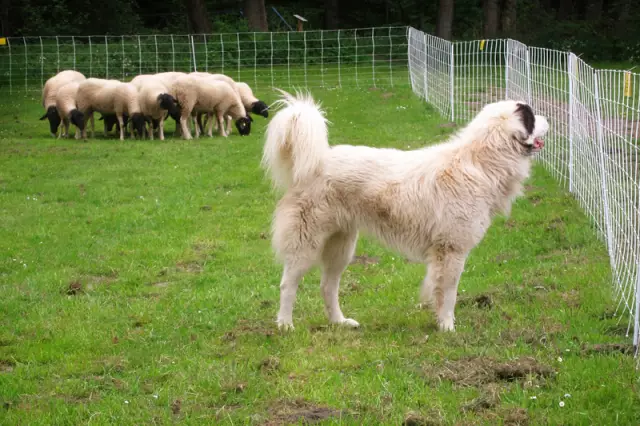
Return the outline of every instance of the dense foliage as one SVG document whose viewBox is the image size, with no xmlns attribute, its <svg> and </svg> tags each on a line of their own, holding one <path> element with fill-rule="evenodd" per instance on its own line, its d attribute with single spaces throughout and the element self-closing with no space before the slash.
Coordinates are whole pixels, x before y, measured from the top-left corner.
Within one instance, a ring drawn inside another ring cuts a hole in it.
<svg viewBox="0 0 640 426">
<path fill-rule="evenodd" d="M 298 1 L 264 1 L 269 31 L 285 31 L 296 27 L 294 13 L 304 16 L 308 21 L 304 27 L 309 29 L 356 28 L 389 25 L 409 25 L 434 33 L 437 24 L 439 3 L 453 5 L 452 39 L 482 38 L 489 31 L 491 35 L 513 37 L 531 45 L 572 51 L 591 60 L 611 60 L 640 61 L 640 10 L 633 7 L 630 0 L 445 0 L 427 2 L 415 0 L 366 0 L 351 3 L 332 0 L 308 0 Z M 232 32 L 253 30 L 244 10 L 264 0 L 227 1 L 197 0 L 168 0 L 161 2 L 146 0 L 82 0 L 28 0 L 17 2 L 3 1 L 0 17 L 3 35 L 50 35 L 157 34 L 198 32 L 186 9 L 196 3 L 201 4 L 207 12 L 207 26 L 214 32 Z M 486 28 L 487 15 L 486 10 L 491 3 L 503 17 L 510 6 L 514 8 L 513 24 L 506 28 L 502 17 L 496 16 L 498 24 L 493 30 Z"/>
</svg>

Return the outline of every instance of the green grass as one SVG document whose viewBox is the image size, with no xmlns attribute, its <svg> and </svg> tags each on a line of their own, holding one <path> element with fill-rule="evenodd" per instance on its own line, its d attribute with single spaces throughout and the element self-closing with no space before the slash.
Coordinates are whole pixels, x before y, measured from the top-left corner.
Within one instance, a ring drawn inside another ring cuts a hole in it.
<svg viewBox="0 0 640 426">
<path fill-rule="evenodd" d="M 275 328 L 281 268 L 274 261 L 268 238 L 271 214 L 277 199 L 259 167 L 265 121 L 257 116 L 252 136 L 193 140 L 139 141 L 100 137 L 86 142 L 50 139 L 37 98 L 12 97 L 0 109 L 0 424 L 19 424 L 282 424 L 301 420 L 301 416 L 325 415 L 324 424 L 400 424 L 409 412 L 432 424 L 499 424 L 519 421 L 531 424 L 638 424 L 640 412 L 633 357 L 600 345 L 590 354 L 582 348 L 611 343 L 629 344 L 625 324 L 613 317 L 608 255 L 574 200 L 538 165 L 523 197 L 515 204 L 511 218 L 498 218 L 468 261 L 461 281 L 456 334 L 439 334 L 432 313 L 416 308 L 418 289 L 425 270 L 366 238 L 360 240 L 356 255 L 372 258 L 372 263 L 350 265 L 340 286 L 343 311 L 363 324 L 358 331 L 326 326 L 316 270 L 303 280 L 294 314 L 295 332 L 280 334 Z M 328 110 L 331 142 L 415 148 L 444 138 L 451 130 L 431 107 L 426 106 L 405 87 L 391 90 L 313 90 Z M 528 357 L 536 360 L 540 373 L 511 380 L 496 363 L 521 363 Z M 259 93 L 271 102 L 273 93 Z"/>
</svg>

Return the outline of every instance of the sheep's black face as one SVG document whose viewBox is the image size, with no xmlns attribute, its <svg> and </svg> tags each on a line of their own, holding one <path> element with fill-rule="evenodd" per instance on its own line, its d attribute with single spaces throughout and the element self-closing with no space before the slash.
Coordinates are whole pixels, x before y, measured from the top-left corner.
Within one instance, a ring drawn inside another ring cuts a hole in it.
<svg viewBox="0 0 640 426">
<path fill-rule="evenodd" d="M 118 126 L 116 130 L 120 130 L 117 122 L 117 118 L 115 114 L 103 114 L 100 119 L 104 121 L 104 128 L 107 132 L 111 132 L 114 126 Z"/>
<path fill-rule="evenodd" d="M 48 119 L 50 126 L 50 131 L 53 136 L 55 136 L 60 125 L 62 120 L 59 115 L 55 106 L 50 106 L 47 110 L 47 112 L 39 119 L 42 120 Z"/>
<path fill-rule="evenodd" d="M 251 111 L 256 114 L 258 114 L 264 117 L 264 118 L 268 118 L 268 107 L 266 103 L 262 101 L 257 101 L 252 105 L 252 109 Z"/>
<path fill-rule="evenodd" d="M 134 130 L 137 134 L 137 136 L 141 138 L 144 137 L 145 133 L 145 127 L 146 121 L 142 113 L 134 113 L 131 117 L 132 122 Z"/>
<path fill-rule="evenodd" d="M 84 114 L 76 109 L 73 109 L 70 113 L 70 119 L 71 123 L 77 127 L 80 131 L 83 131 L 85 126 L 84 118 Z"/>
<path fill-rule="evenodd" d="M 174 97 L 168 94 L 162 94 L 158 95 L 158 101 L 161 108 L 167 110 L 169 114 L 175 121 L 179 122 L 181 110 L 177 102 Z"/>
<path fill-rule="evenodd" d="M 237 120 L 236 121 L 236 126 L 240 135 L 242 136 L 249 135 L 250 133 L 251 127 L 251 123 L 252 119 L 248 116 L 246 117 L 242 117 Z"/>
<path fill-rule="evenodd" d="M 152 129 L 154 130 L 159 129 L 160 120 L 158 119 L 153 119 L 152 117 L 151 121 L 152 125 Z"/>
</svg>

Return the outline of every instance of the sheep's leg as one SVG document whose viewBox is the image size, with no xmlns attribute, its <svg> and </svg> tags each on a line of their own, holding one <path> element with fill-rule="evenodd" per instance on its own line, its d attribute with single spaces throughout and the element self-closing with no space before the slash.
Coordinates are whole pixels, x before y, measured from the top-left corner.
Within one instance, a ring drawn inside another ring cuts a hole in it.
<svg viewBox="0 0 640 426">
<path fill-rule="evenodd" d="M 153 119 L 152 121 L 148 123 L 149 128 L 148 132 L 149 138 L 150 140 L 154 140 L 154 136 Z M 146 125 L 145 128 L 146 130 Z"/>
<path fill-rule="evenodd" d="M 213 120 L 213 113 L 209 112 L 208 114 L 207 112 L 207 136 L 212 137 L 213 135 L 213 122 L 216 120 Z"/>
<path fill-rule="evenodd" d="M 124 129 L 124 125 L 123 116 L 120 114 L 118 114 L 117 117 L 118 122 L 120 126 L 120 140 L 123 141 L 124 139 L 124 134 L 125 130 Z"/>
<path fill-rule="evenodd" d="M 160 118 L 158 127 L 159 139 L 163 141 L 164 139 L 164 113 Z"/>
<path fill-rule="evenodd" d="M 199 138 L 201 133 L 200 131 L 200 127 L 198 121 L 197 114 L 192 116 L 194 122 L 195 134 L 195 138 Z"/>
<path fill-rule="evenodd" d="M 180 124 L 182 136 L 183 138 L 188 140 L 192 139 L 192 136 L 190 131 L 188 128 L 187 124 L 188 116 L 187 116 L 182 115 L 180 119 Z"/>
<path fill-rule="evenodd" d="M 232 117 L 229 115 L 226 116 L 227 124 L 227 135 L 231 133 L 232 131 Z"/>
<path fill-rule="evenodd" d="M 94 116 L 93 112 L 91 112 L 89 117 L 91 124 L 91 137 L 94 138 L 95 136 L 95 129 Z M 86 133 L 85 136 L 86 138 Z M 86 129 L 86 126 L 85 127 Z"/>
<path fill-rule="evenodd" d="M 217 118 L 219 125 L 219 131 L 221 136 L 227 137 L 227 133 L 225 131 L 225 119 L 222 113 L 220 112 L 217 113 Z"/>
</svg>

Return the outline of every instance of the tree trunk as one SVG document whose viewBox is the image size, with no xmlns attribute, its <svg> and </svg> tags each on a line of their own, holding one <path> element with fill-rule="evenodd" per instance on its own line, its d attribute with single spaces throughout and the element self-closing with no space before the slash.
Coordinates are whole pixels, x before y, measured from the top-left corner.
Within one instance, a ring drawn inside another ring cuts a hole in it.
<svg viewBox="0 0 640 426">
<path fill-rule="evenodd" d="M 586 4 L 585 15 L 586 20 L 594 22 L 601 20 L 602 16 L 603 6 L 603 0 L 588 0 Z"/>
<path fill-rule="evenodd" d="M 498 0 L 483 0 L 483 13 L 484 17 L 483 28 L 483 36 L 486 38 L 495 38 L 498 32 L 499 14 L 499 4 Z"/>
<path fill-rule="evenodd" d="M 558 9 L 557 14 L 557 19 L 560 20 L 570 20 L 573 14 L 573 4 L 572 0 L 560 0 Z"/>
<path fill-rule="evenodd" d="M 266 14 L 265 4 L 264 0 L 244 0 L 244 14 L 248 21 L 248 25 L 250 30 L 266 32 L 268 31 L 267 17 Z"/>
<path fill-rule="evenodd" d="M 501 16 L 501 31 L 503 35 L 509 37 L 513 37 L 515 30 L 517 14 L 517 0 L 504 0 L 503 5 Z"/>
<path fill-rule="evenodd" d="M 1 33 L 0 33 L 2 37 L 6 37 L 11 36 L 11 29 L 9 15 L 9 9 L 11 1 L 9 0 L 2 0 L 0 3 L 0 27 Z"/>
<path fill-rule="evenodd" d="M 212 28 L 211 23 L 208 18 L 206 6 L 203 0 L 184 0 L 184 3 L 187 10 L 187 14 L 192 33 L 212 33 Z"/>
<path fill-rule="evenodd" d="M 436 25 L 436 36 L 447 40 L 451 40 L 452 36 L 452 27 L 454 7 L 454 0 L 439 0 L 439 6 L 438 17 Z"/>
<path fill-rule="evenodd" d="M 325 29 L 339 29 L 339 19 L 338 0 L 324 0 L 325 11 L 324 18 Z"/>
</svg>

